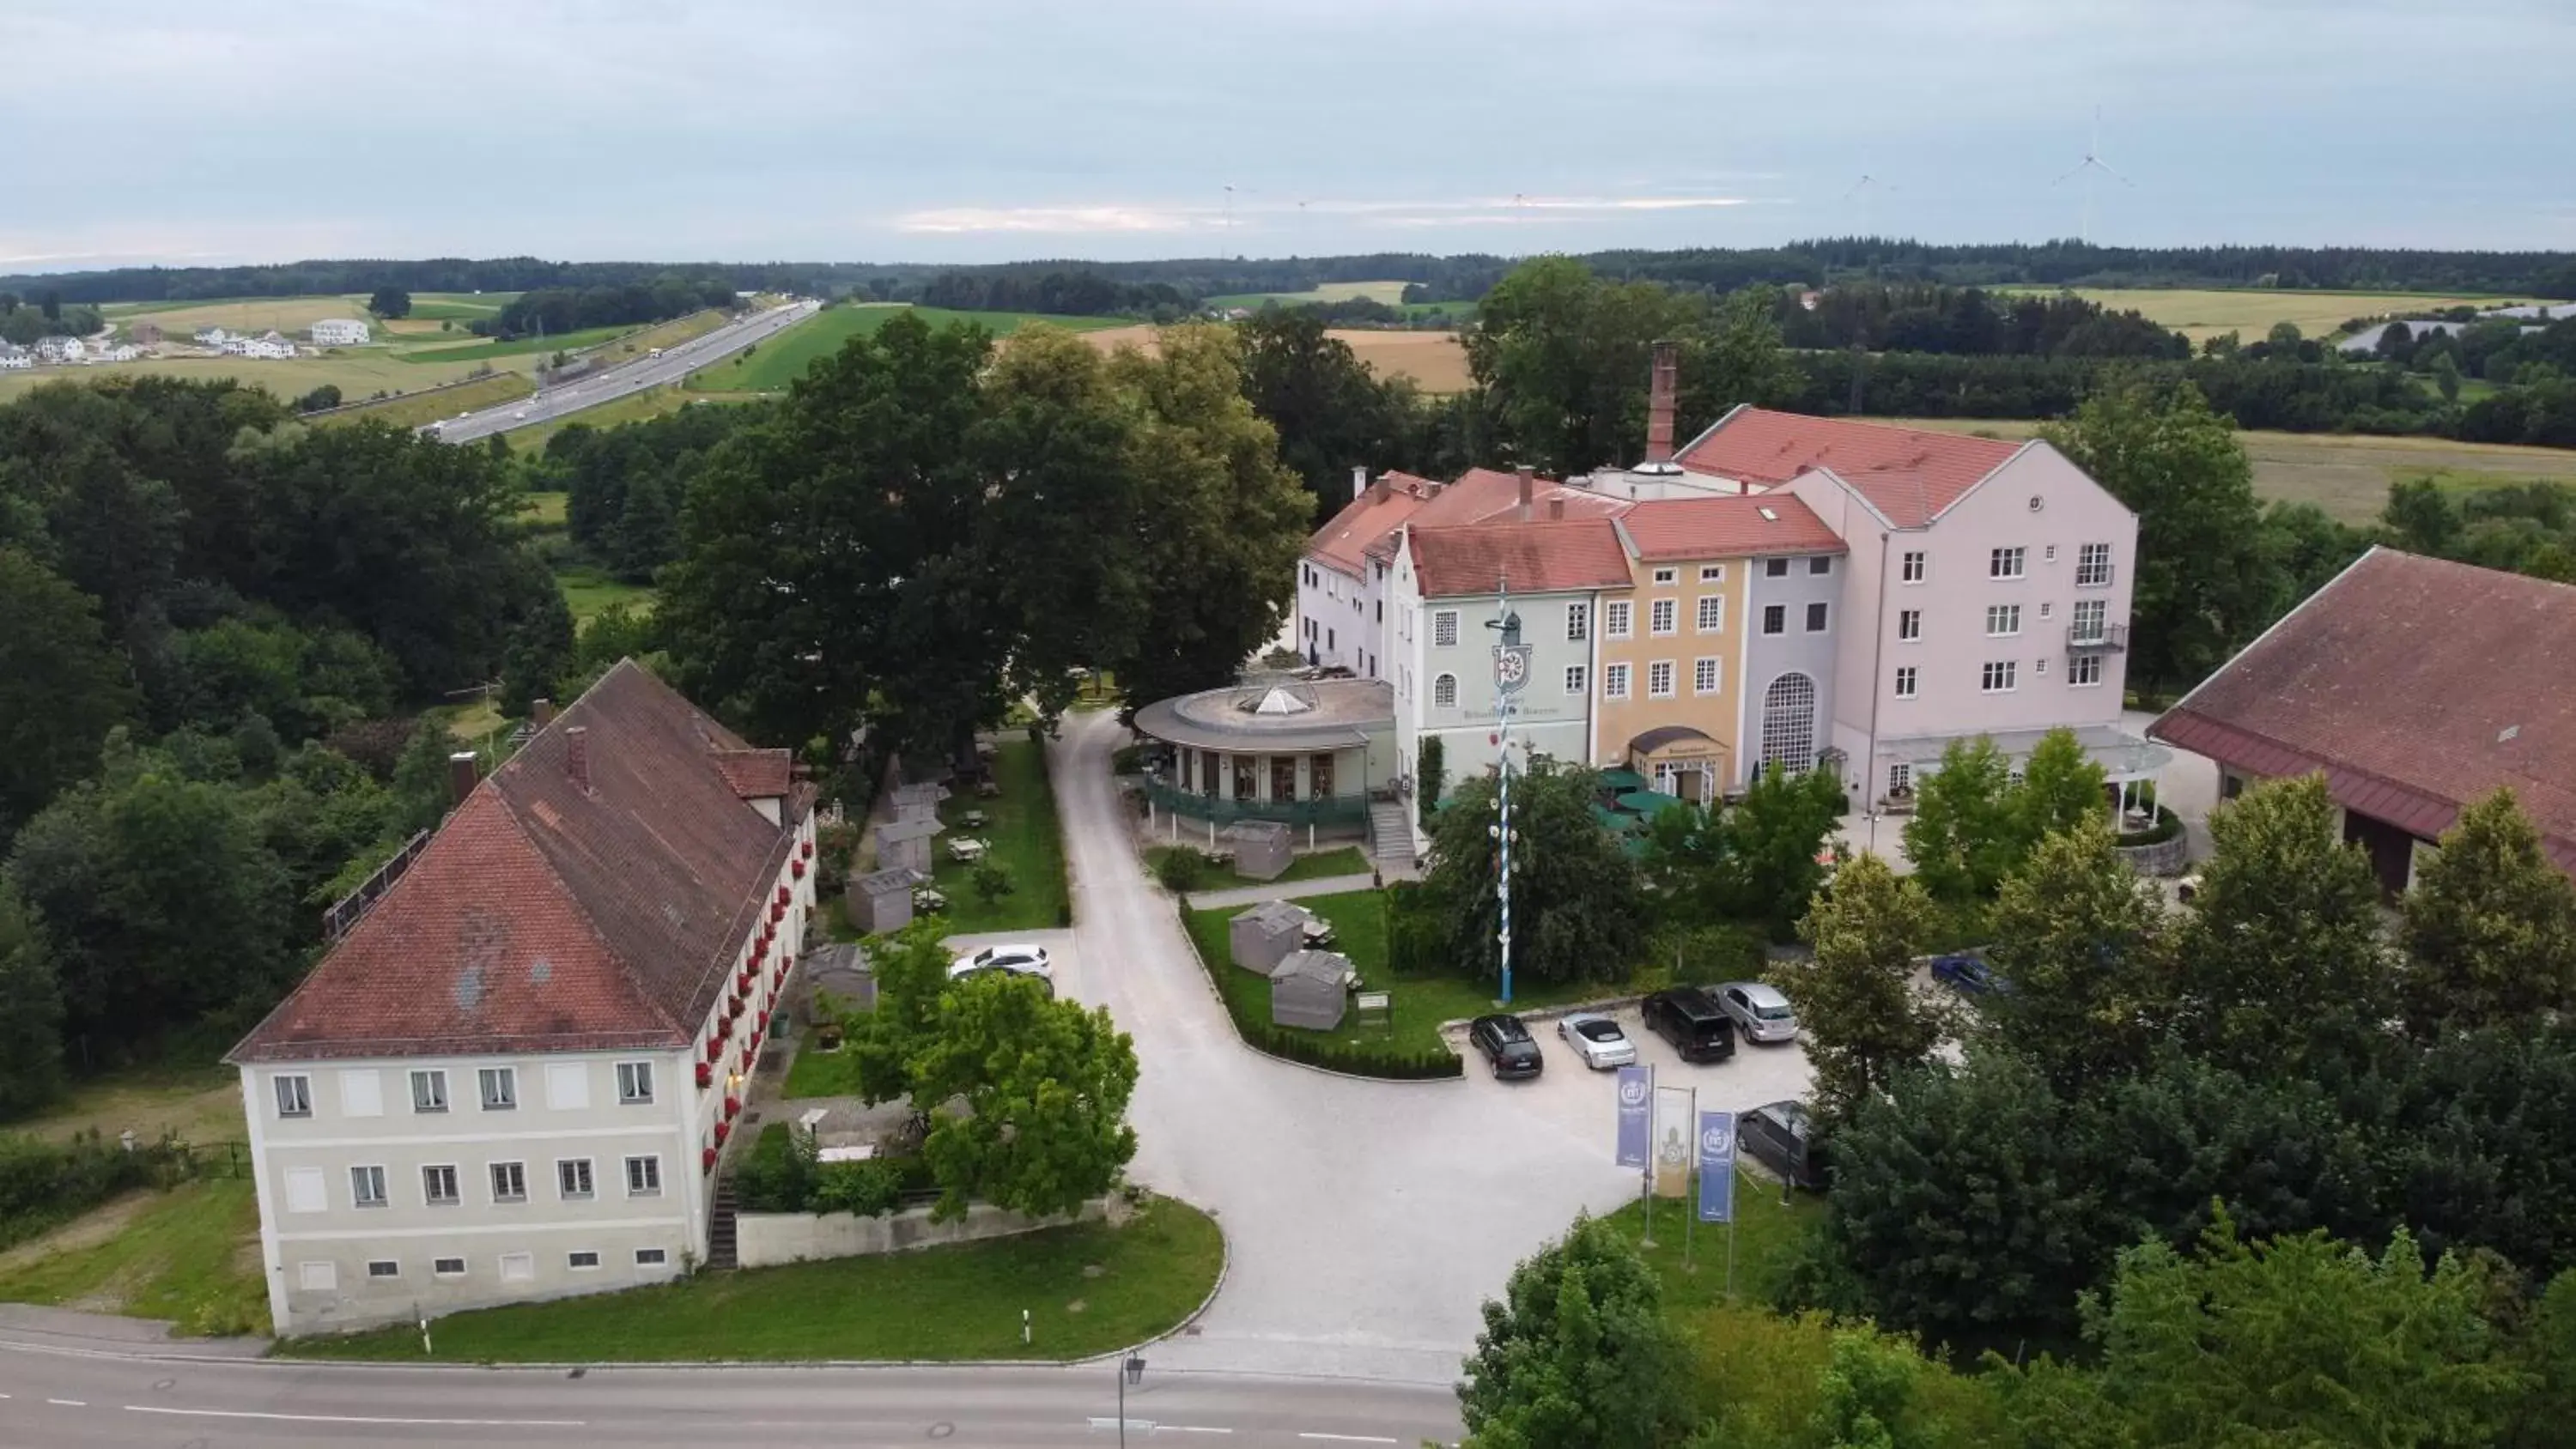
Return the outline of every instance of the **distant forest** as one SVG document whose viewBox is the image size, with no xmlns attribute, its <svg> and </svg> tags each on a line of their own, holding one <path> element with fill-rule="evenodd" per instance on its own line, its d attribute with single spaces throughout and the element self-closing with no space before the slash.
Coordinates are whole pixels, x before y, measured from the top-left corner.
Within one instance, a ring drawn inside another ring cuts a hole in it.
<svg viewBox="0 0 2576 1449">
<path fill-rule="evenodd" d="M 673 274 L 718 280 L 733 288 L 925 303 L 971 310 L 1019 310 L 1154 318 L 1178 315 L 1217 295 L 1302 291 L 1331 282 L 1404 281 L 1407 302 L 1476 301 L 1516 263 L 1502 256 L 1377 253 L 1334 257 L 1103 262 L 1058 259 L 980 266 L 859 263 L 554 262 L 537 259 L 322 260 L 223 268 L 138 268 L 0 278 L 0 290 L 67 305 L 370 292 L 385 286 L 416 292 L 527 291 L 573 292 L 651 286 Z M 1901 239 L 1854 237 L 1801 241 L 1770 249 L 1612 250 L 1579 258 L 1601 276 L 1717 293 L 1755 284 L 1818 286 L 1859 281 L 1967 286 L 2217 287 L 2489 293 L 2576 300 L 2576 253 L 2241 246 L 2182 248 L 2102 247 L 2074 241 L 1942 246 Z"/>
</svg>

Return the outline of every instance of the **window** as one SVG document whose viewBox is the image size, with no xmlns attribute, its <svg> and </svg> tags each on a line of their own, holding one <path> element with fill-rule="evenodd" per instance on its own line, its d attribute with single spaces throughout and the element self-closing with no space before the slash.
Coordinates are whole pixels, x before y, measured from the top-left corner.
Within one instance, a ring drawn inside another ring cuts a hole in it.
<svg viewBox="0 0 2576 1449">
<path fill-rule="evenodd" d="M 2017 663 L 2013 661 L 1988 661 L 1982 667 L 1982 691 L 1988 693 L 2010 692 L 2016 688 Z"/>
<path fill-rule="evenodd" d="M 1814 556 L 1809 559 L 1808 571 L 1811 576 L 1825 576 L 1830 574 L 1832 569 L 1832 559 L 1828 556 Z"/>
<path fill-rule="evenodd" d="M 367 1274 L 370 1279 L 390 1279 L 399 1277 L 399 1264 L 397 1260 L 370 1260 L 367 1264 Z"/>
<path fill-rule="evenodd" d="M 493 1201 L 497 1204 L 525 1202 L 527 1198 L 524 1164 L 519 1162 L 495 1162 L 489 1168 Z"/>
<path fill-rule="evenodd" d="M 1891 795 L 1900 795 L 1911 792 L 1911 764 L 1907 762 L 1896 762 L 1889 767 L 1888 782 L 1888 790 Z"/>
<path fill-rule="evenodd" d="M 1650 606 L 1650 632 L 1655 635 L 1669 635 L 1675 632 L 1677 625 L 1677 600 L 1668 598 L 1654 600 Z"/>
<path fill-rule="evenodd" d="M 432 1206 L 452 1206 L 460 1202 L 456 1167 L 452 1165 L 429 1165 L 422 1168 L 425 1201 Z"/>
<path fill-rule="evenodd" d="M 1986 609 L 1986 634 L 1990 637 L 2005 637 L 2017 635 L 2020 631 L 2020 605 L 1992 605 Z"/>
<path fill-rule="evenodd" d="M 1923 582 L 1926 576 L 1927 556 L 1923 551 L 1907 551 L 1901 556 L 1901 582 L 1908 584 L 1918 584 Z"/>
<path fill-rule="evenodd" d="M 559 1195 L 566 1200 L 590 1199 L 594 1194 L 592 1164 L 589 1159 L 565 1159 L 557 1162 Z"/>
<path fill-rule="evenodd" d="M 444 1070 L 415 1070 L 410 1073 L 410 1081 L 414 1113 L 445 1113 L 448 1109 L 447 1082 Z"/>
<path fill-rule="evenodd" d="M 1629 697 L 1630 665 L 1623 663 L 1615 663 L 1604 666 L 1604 697 L 1608 699 L 1623 700 Z"/>
<path fill-rule="evenodd" d="M 307 1261 L 298 1264 L 300 1290 L 311 1292 L 336 1292 L 336 1265 L 328 1261 Z"/>
<path fill-rule="evenodd" d="M 1919 642 L 1922 630 L 1922 611 L 1918 609 L 1900 610 L 1898 624 L 1897 637 L 1900 642 Z"/>
<path fill-rule="evenodd" d="M 1805 632 L 1814 633 L 1827 632 L 1829 619 L 1829 605 L 1824 602 L 1811 602 L 1806 607 Z"/>
<path fill-rule="evenodd" d="M 2070 659 L 2067 674 L 2067 682 L 2072 687 L 2098 686 L 2102 681 L 2102 657 L 2097 654 L 2076 655 Z"/>
<path fill-rule="evenodd" d="M 1894 673 L 1894 695 L 1898 698 L 1915 698 L 1918 691 L 1918 671 L 1916 666 L 1899 666 Z"/>
<path fill-rule="evenodd" d="M 1589 603 L 1577 602 L 1567 605 L 1565 638 L 1570 642 L 1584 641 L 1588 636 L 1589 614 Z"/>
<path fill-rule="evenodd" d="M 302 1075 L 280 1075 L 272 1078 L 278 1114 L 281 1118 L 309 1118 L 312 1114 L 310 1078 Z"/>
<path fill-rule="evenodd" d="M 625 1168 L 628 1195 L 633 1196 L 658 1195 L 662 1189 L 658 1156 L 647 1155 L 625 1158 Z"/>
<path fill-rule="evenodd" d="M 1762 633 L 1767 636 L 1786 634 L 1786 613 L 1784 605 L 1773 604 L 1764 606 L 1762 629 Z"/>
<path fill-rule="evenodd" d="M 1717 633 L 1723 631 L 1725 597 L 1721 595 L 1705 595 L 1698 598 L 1696 604 L 1696 628 L 1699 633 Z"/>
<path fill-rule="evenodd" d="M 1703 657 L 1694 661 L 1694 693 L 1704 695 L 1718 693 L 1722 687 L 1722 673 L 1721 660 L 1713 657 Z"/>
<path fill-rule="evenodd" d="M 599 1253 L 594 1250 L 576 1250 L 568 1253 L 567 1257 L 568 1267 L 573 1270 L 580 1271 L 596 1270 L 600 1265 Z"/>
<path fill-rule="evenodd" d="M 1699 580 L 1704 583 L 1723 582 L 1726 576 L 1726 566 L 1722 564 L 1703 564 L 1699 570 Z"/>
<path fill-rule="evenodd" d="M 1765 576 L 1769 578 L 1786 578 L 1789 573 L 1789 560 L 1783 556 L 1764 560 Z"/>
<path fill-rule="evenodd" d="M 2048 671 L 2048 661 L 2047 657 L 2042 657 L 2034 662 L 2034 674 L 2043 677 Z"/>
<path fill-rule="evenodd" d="M 481 1107 L 485 1111 L 514 1110 L 517 1104 L 515 1068 L 481 1068 L 478 1073 Z"/>
<path fill-rule="evenodd" d="M 1654 584 L 1658 586 L 1668 586 L 1673 584 L 1677 581 L 1678 569 L 1666 567 L 1653 570 L 1652 579 Z"/>
<path fill-rule="evenodd" d="M 374 1069 L 343 1070 L 340 1074 L 340 1108 L 343 1115 L 351 1117 L 378 1117 L 383 1115 L 383 1101 L 381 1073 Z"/>
<path fill-rule="evenodd" d="M 1649 664 L 1648 677 L 1648 696 L 1659 699 L 1674 697 L 1675 668 L 1673 661 L 1655 661 Z"/>
<path fill-rule="evenodd" d="M 320 1213 L 328 1210 L 325 1174 L 321 1168 L 292 1168 L 285 1174 L 286 1210 L 291 1213 Z"/>
<path fill-rule="evenodd" d="M 1622 639 L 1630 637 L 1631 631 L 1632 605 L 1626 600 L 1613 600 L 1604 605 L 1605 631 L 1609 638 Z"/>
<path fill-rule="evenodd" d="M 1433 616 L 1433 644 L 1444 647 L 1454 646 L 1458 643 L 1459 631 L 1459 613 L 1455 610 L 1435 610 Z"/>
<path fill-rule="evenodd" d="M 642 1248 L 635 1251 L 635 1263 L 638 1268 L 664 1266 L 667 1262 L 667 1250 L 662 1248 Z"/>
<path fill-rule="evenodd" d="M 2111 545 L 2107 543 L 2088 543 L 2080 546 L 2075 581 L 2076 588 L 2107 587 L 2112 579 Z"/>
<path fill-rule="evenodd" d="M 1990 579 L 2018 579 L 2025 576 L 2027 548 L 2017 546 L 2005 548 L 1997 548 L 1990 551 Z"/>
<path fill-rule="evenodd" d="M 1766 690 L 1763 724 L 1761 765 L 1766 769 L 1776 763 L 1788 772 L 1802 772 L 1814 766 L 1817 693 L 1813 679 L 1795 672 L 1777 677 Z"/>
<path fill-rule="evenodd" d="M 2090 599 L 2076 602 L 2071 610 L 2069 631 L 2071 639 L 2080 642 L 2102 643 L 2106 636 L 2107 600 Z"/>
<path fill-rule="evenodd" d="M 1432 694 L 1433 706 L 1441 708 L 1453 708 L 1457 705 L 1458 683 L 1455 674 L 1443 673 L 1435 677 Z"/>
<path fill-rule="evenodd" d="M 455 1278 L 464 1276 L 467 1270 L 465 1258 L 460 1257 L 440 1257 L 433 1260 L 433 1275 L 442 1278 Z"/>
<path fill-rule="evenodd" d="M 1334 629 L 1327 627 L 1325 646 L 1328 651 L 1337 649 L 1337 633 Z"/>
<path fill-rule="evenodd" d="M 2057 546 L 2053 544 L 2043 546 L 2043 561 L 2053 563 L 2057 556 Z"/>
<path fill-rule="evenodd" d="M 533 1279 L 533 1255 L 525 1252 L 500 1255 L 499 1260 L 500 1276 L 503 1282 L 525 1282 Z"/>
<path fill-rule="evenodd" d="M 620 1102 L 624 1104 L 650 1104 L 654 1097 L 652 1066 L 651 1062 L 631 1062 L 617 1064 L 617 1076 Z"/>
<path fill-rule="evenodd" d="M 2043 601 L 2038 608 L 2039 618 L 2044 621 L 2050 619 L 2053 614 L 2053 603 Z"/>
<path fill-rule="evenodd" d="M 586 1110 L 590 1105 L 590 1082 L 585 1062 L 548 1063 L 544 1070 L 547 1105 L 551 1110 Z"/>
<path fill-rule="evenodd" d="M 1564 692 L 1570 696 L 1580 696 L 1585 693 L 1587 686 L 1587 671 L 1584 665 L 1567 666 L 1564 672 Z"/>
<path fill-rule="evenodd" d="M 382 1166 L 357 1166 L 350 1169 L 353 1207 L 362 1208 L 381 1208 L 388 1205 L 385 1170 Z"/>
</svg>

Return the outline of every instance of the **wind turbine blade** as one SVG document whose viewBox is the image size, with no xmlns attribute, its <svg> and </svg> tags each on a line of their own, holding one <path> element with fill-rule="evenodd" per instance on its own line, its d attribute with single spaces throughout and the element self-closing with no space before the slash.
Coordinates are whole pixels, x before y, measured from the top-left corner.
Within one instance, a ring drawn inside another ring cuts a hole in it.
<svg viewBox="0 0 2576 1449">
<path fill-rule="evenodd" d="M 2060 184 L 2081 174 L 2088 166 L 2095 164 L 2089 156 L 2085 161 L 2056 178 L 2048 184 L 2053 186 Z"/>
<path fill-rule="evenodd" d="M 2135 187 L 2135 183 L 2097 158 L 2093 158 L 2088 163 L 2108 174 L 2125 186 Z"/>
<path fill-rule="evenodd" d="M 1839 200 L 1848 201 L 1870 183 L 1870 178 L 1866 174 L 1845 192 Z"/>
</svg>

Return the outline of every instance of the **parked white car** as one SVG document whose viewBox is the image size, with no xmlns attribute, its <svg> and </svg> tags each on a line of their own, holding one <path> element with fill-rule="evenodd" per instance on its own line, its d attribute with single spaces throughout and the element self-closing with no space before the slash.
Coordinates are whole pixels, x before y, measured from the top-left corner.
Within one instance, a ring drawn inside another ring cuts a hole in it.
<svg viewBox="0 0 2576 1449">
<path fill-rule="evenodd" d="M 1716 993 L 1721 1008 L 1734 1020 L 1741 1035 L 1756 1043 L 1788 1042 L 1797 1039 L 1798 1025 L 1794 1010 L 1784 995 L 1767 983 L 1739 981 L 1720 985 Z"/>
<path fill-rule="evenodd" d="M 1007 943 L 985 947 L 969 955 L 956 958 L 949 969 L 948 978 L 953 981 L 988 972 L 1002 972 L 1052 980 L 1052 964 L 1050 954 L 1043 946 L 1025 943 Z"/>
<path fill-rule="evenodd" d="M 1627 1037 L 1617 1021 L 1607 1015 L 1577 1012 L 1559 1018 L 1559 1035 L 1589 1069 L 1602 1070 L 1634 1064 L 1638 1059 L 1635 1043 Z"/>
</svg>

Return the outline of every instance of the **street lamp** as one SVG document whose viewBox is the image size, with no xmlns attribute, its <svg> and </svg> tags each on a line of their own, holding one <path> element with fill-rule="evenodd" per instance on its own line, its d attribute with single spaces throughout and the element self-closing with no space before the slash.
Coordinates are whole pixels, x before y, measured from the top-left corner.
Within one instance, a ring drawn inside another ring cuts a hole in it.
<svg viewBox="0 0 2576 1449">
<path fill-rule="evenodd" d="M 1124 1358 L 1118 1382 L 1119 1430 L 1119 1443 L 1123 1449 L 1126 1443 L 1126 1417 L 1124 1409 L 1124 1397 L 1128 1387 L 1139 1384 L 1146 1366 L 1146 1361 L 1142 1356 L 1131 1353 Z"/>
</svg>

